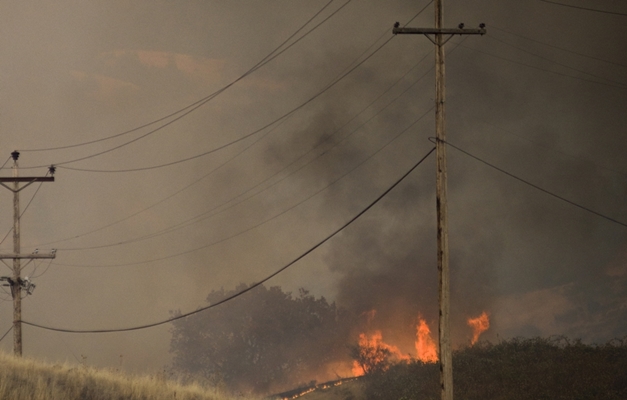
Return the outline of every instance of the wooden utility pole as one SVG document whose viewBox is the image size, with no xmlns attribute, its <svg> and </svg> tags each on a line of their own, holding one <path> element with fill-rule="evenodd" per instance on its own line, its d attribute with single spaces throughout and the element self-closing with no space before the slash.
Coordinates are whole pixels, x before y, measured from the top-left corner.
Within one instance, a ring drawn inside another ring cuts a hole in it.
<svg viewBox="0 0 627 400">
<path fill-rule="evenodd" d="M 393 30 L 393 34 L 423 34 L 435 44 L 436 94 L 435 104 L 436 122 L 436 195 L 437 229 L 437 260 L 439 276 L 439 351 L 441 396 L 442 400 L 453 400 L 453 381 L 452 358 L 449 317 L 450 305 L 448 236 L 446 147 L 445 114 L 445 59 L 444 44 L 454 35 L 481 35 L 486 34 L 485 25 L 481 24 L 479 29 L 464 29 L 461 23 L 457 29 L 448 29 L 442 28 L 443 20 L 443 9 L 442 0 L 434 0 L 435 14 L 435 28 L 410 28 L 400 27 L 397 22 Z"/>
<path fill-rule="evenodd" d="M 23 280 L 21 277 L 21 259 L 51 259 L 55 258 L 55 251 L 48 254 L 36 254 L 22 255 L 20 245 L 20 215 L 19 192 L 23 189 L 35 182 L 53 182 L 55 177 L 19 177 L 18 164 L 19 152 L 15 151 L 11 153 L 14 162 L 12 177 L 0 177 L 0 185 L 12 191 L 14 195 L 13 204 L 14 215 L 13 238 L 13 253 L 9 254 L 0 254 L 0 260 L 7 259 L 13 259 L 12 277 L 0 277 L 0 281 L 6 281 L 10 287 L 13 301 L 13 314 L 14 354 L 20 358 L 22 355 L 21 305 L 22 291 L 26 291 L 27 294 L 31 294 L 35 286 L 27 278 Z M 52 165 L 49 170 L 49 173 L 54 174 L 55 169 Z M 13 183 L 12 188 L 4 183 Z M 20 187 L 20 182 L 26 182 L 26 184 Z"/>
</svg>

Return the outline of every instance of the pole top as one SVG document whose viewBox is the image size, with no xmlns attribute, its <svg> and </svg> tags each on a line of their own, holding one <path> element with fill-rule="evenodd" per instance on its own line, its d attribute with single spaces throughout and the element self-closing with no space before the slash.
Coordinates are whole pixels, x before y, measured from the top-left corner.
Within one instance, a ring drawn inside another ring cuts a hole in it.
<svg viewBox="0 0 627 400">
<path fill-rule="evenodd" d="M 17 161 L 19 157 L 20 153 L 16 150 L 11 153 L 11 157 L 12 157 L 14 161 Z"/>
</svg>

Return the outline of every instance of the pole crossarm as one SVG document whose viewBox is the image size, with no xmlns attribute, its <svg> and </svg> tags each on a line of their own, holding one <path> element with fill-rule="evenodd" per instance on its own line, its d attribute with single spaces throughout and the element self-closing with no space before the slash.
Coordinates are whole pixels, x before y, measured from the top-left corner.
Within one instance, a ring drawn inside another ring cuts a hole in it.
<svg viewBox="0 0 627 400">
<path fill-rule="evenodd" d="M 54 182 L 54 177 L 0 177 L 0 185 L 12 192 L 17 193 L 36 182 Z M 12 182 L 17 188 L 12 188 L 3 182 Z M 19 182 L 28 182 L 21 187 L 17 186 Z"/>
<path fill-rule="evenodd" d="M 433 28 L 421 28 L 399 27 L 395 27 L 393 30 L 393 34 L 423 34 L 427 35 L 432 34 L 455 35 L 483 35 L 487 33 L 486 29 L 482 28 L 472 29 L 444 28 L 439 29 Z"/>
<path fill-rule="evenodd" d="M 43 254 L 21 254 L 10 253 L 6 254 L 0 254 L 0 259 L 53 259 L 57 256 L 56 255 L 55 253 Z"/>
<path fill-rule="evenodd" d="M 446 44 L 454 35 L 482 35 L 486 34 L 486 29 L 482 28 L 475 29 L 453 28 L 418 28 L 396 27 L 393 28 L 393 34 L 423 34 L 433 43 L 437 45 L 436 41 L 429 35 L 439 35 L 440 37 L 447 34 L 448 38 L 442 40 L 441 45 Z"/>
<path fill-rule="evenodd" d="M 19 176 L 21 177 L 0 177 L 0 182 L 54 182 L 55 178 L 53 176 L 45 177 L 25 177 Z"/>
</svg>

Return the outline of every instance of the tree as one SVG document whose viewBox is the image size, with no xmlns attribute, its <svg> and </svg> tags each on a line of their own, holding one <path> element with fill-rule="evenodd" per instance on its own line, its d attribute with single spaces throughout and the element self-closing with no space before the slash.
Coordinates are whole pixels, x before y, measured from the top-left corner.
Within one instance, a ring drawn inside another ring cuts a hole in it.
<svg viewBox="0 0 627 400">
<path fill-rule="evenodd" d="M 262 285 L 214 309 L 173 322 L 171 346 L 174 371 L 208 379 L 219 379 L 231 390 L 266 394 L 272 390 L 277 391 L 306 380 L 333 361 L 344 360 L 349 361 L 346 350 L 352 319 L 350 314 L 333 303 L 329 304 L 324 298 L 316 299 L 302 288 L 296 298 L 276 286 L 268 288 Z M 246 289 L 246 284 L 241 284 L 232 291 L 212 291 L 206 299 L 211 304 Z"/>
<path fill-rule="evenodd" d="M 389 359 L 390 354 L 390 350 L 380 344 L 364 342 L 354 345 L 350 345 L 350 356 L 361 368 L 365 375 L 380 373 L 386 371 L 392 363 Z"/>
</svg>

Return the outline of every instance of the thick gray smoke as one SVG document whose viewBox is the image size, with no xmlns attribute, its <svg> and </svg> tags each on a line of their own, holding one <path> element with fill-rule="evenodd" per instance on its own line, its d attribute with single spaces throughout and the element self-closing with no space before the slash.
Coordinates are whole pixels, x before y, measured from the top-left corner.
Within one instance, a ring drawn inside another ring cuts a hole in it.
<svg viewBox="0 0 627 400">
<path fill-rule="evenodd" d="M 24 301 L 24 320 L 77 329 L 127 327 L 169 318 L 169 310 L 194 310 L 211 291 L 260 280 L 309 249 L 366 206 L 430 149 L 433 132 L 433 45 L 423 36 L 397 36 L 346 78 L 278 125 L 216 153 L 158 169 L 120 173 L 85 172 L 67 169 L 114 170 L 148 167 L 180 161 L 242 138 L 311 98 L 366 50 L 369 55 L 389 38 L 394 21 L 407 22 L 427 1 L 353 1 L 291 49 L 185 118 L 125 147 L 75 163 L 65 161 L 95 155 L 146 133 L 148 129 L 84 146 L 37 152 L 28 149 L 51 148 L 102 139 L 163 117 L 230 83 L 286 39 L 329 1 L 238 2 L 96 1 L 79 5 L 63 0 L 45 4 L 27 0 L 5 6 L 0 17 L 0 129 L 0 148 L 7 158 L 13 149 L 23 150 L 20 167 L 59 164 L 56 183 L 43 185 L 22 219 L 23 252 L 59 248 L 54 264 L 29 264 L 23 272 L 36 277 L 37 290 Z M 447 26 L 488 24 L 486 37 L 452 38 L 447 45 L 447 129 L 450 142 L 537 185 L 619 221 L 627 222 L 626 98 L 627 35 L 624 17 L 567 8 L 544 2 L 446 0 L 445 19 Z M 561 334 L 599 342 L 627 333 L 623 312 L 627 304 L 627 229 L 534 189 L 449 148 L 449 206 L 453 334 L 456 345 L 467 343 L 472 333 L 465 319 L 489 311 L 492 325 L 485 338 Z M 437 274 L 435 262 L 434 158 L 430 158 L 370 211 L 330 241 L 270 282 L 294 293 L 302 286 L 358 313 L 378 310 L 369 328 L 382 330 L 385 340 L 411 352 L 417 316 L 425 317 L 434 335 L 437 328 Z M 25 328 L 25 354 L 51 360 L 151 372 L 168 365 L 169 327 L 107 335 L 71 335 Z M 11 197 L 8 191 L 0 195 L 0 233 L 11 229 Z M 9 300 L 0 304 L 0 335 L 9 329 L 12 318 Z M 428 8 L 409 26 L 433 26 L 432 8 Z M 34 185 L 22 193 L 24 207 L 36 189 Z M 45 174 L 45 168 L 24 169 L 21 174 Z M 344 3 L 334 1 L 324 13 L 324 17 Z M 617 1 L 603 5 L 627 13 Z M 11 250 L 10 236 L 1 246 L 4 253 Z M 0 345 L 11 352 L 10 335 Z"/>
</svg>

